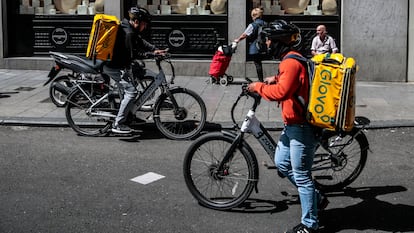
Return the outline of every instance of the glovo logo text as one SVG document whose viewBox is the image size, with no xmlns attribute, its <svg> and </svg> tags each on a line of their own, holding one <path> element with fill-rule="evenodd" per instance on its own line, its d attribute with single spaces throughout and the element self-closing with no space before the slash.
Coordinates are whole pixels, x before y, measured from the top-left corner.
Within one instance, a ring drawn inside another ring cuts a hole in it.
<svg viewBox="0 0 414 233">
<path fill-rule="evenodd" d="M 324 114 L 327 95 L 329 90 L 329 86 L 331 86 L 332 80 L 332 75 L 331 71 L 327 70 L 322 70 L 320 73 L 321 78 L 321 82 L 319 84 L 317 91 L 316 103 L 314 106 L 314 112 L 317 113 L 317 117 L 323 122 L 328 123 L 331 121 L 331 117 L 325 114 Z"/>
</svg>

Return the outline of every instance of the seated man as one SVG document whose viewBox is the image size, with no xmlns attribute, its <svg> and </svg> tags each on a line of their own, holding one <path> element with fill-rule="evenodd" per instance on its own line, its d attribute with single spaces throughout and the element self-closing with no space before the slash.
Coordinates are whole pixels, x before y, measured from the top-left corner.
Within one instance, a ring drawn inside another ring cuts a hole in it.
<svg viewBox="0 0 414 233">
<path fill-rule="evenodd" d="M 314 37 L 312 41 L 311 50 L 312 55 L 327 53 L 337 53 L 338 51 L 335 41 L 332 37 L 327 34 L 327 31 L 325 25 L 318 25 L 316 29 L 317 36 Z"/>
</svg>

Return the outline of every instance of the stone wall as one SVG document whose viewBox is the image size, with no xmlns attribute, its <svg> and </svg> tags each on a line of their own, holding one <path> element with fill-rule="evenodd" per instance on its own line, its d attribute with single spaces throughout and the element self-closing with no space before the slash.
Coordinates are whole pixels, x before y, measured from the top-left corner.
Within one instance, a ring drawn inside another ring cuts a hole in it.
<svg viewBox="0 0 414 233">
<path fill-rule="evenodd" d="M 342 0 L 342 47 L 341 51 L 346 55 L 355 57 L 360 67 L 358 74 L 358 79 L 366 81 L 407 81 L 408 30 L 408 17 L 409 7 L 408 0 L 394 0 L 390 1 L 384 0 Z"/>
<path fill-rule="evenodd" d="M 414 46 L 408 46 L 408 64 L 407 81 L 412 82 L 414 82 Z M 414 44 L 414 4 L 409 4 L 409 17 L 409 25 L 408 29 L 409 33 L 408 37 L 409 39 L 408 44 Z"/>
</svg>

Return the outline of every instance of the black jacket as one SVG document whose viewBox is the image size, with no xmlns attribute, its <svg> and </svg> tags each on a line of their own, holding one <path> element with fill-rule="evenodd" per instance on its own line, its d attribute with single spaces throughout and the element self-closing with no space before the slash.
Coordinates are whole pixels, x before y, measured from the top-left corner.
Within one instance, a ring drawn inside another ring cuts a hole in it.
<svg viewBox="0 0 414 233">
<path fill-rule="evenodd" d="M 142 59 L 146 57 L 146 53 L 154 51 L 156 47 L 141 37 L 139 31 L 134 29 L 130 24 L 128 19 L 123 19 L 117 33 L 116 41 L 114 47 L 112 60 L 108 63 L 108 67 L 115 68 L 128 68 L 130 65 L 132 60 L 137 59 Z"/>
</svg>

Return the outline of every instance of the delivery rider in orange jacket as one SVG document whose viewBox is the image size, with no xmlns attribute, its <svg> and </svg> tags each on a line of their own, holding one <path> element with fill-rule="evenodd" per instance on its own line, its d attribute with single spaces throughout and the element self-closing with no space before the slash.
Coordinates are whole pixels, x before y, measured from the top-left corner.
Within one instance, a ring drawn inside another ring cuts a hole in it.
<svg viewBox="0 0 414 233">
<path fill-rule="evenodd" d="M 271 101 L 278 101 L 282 106 L 282 115 L 285 125 L 279 139 L 275 153 L 275 163 L 278 170 L 283 176 L 287 177 L 298 190 L 302 212 L 300 224 L 285 232 L 290 233 L 301 233 L 306 232 L 311 233 L 318 232 L 319 225 L 318 218 L 318 209 L 327 201 L 315 188 L 311 172 L 314 154 L 317 141 L 314 133 L 314 129 L 305 119 L 305 109 L 298 97 L 301 96 L 304 100 L 305 104 L 308 103 L 309 89 L 309 81 L 307 75 L 307 68 L 299 61 L 293 58 L 286 58 L 287 55 L 292 54 L 301 55 L 295 49 L 300 42 L 300 31 L 298 27 L 292 24 L 282 20 L 277 20 L 262 29 L 261 35 L 262 39 L 261 45 L 266 45 L 269 53 L 281 60 L 279 67 L 279 71 L 276 76 L 266 78 L 265 83 L 255 82 L 249 84 L 248 90 L 259 94 L 265 99 Z"/>
</svg>

